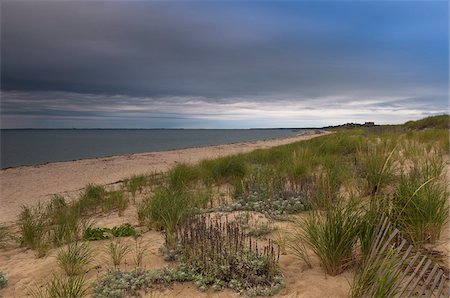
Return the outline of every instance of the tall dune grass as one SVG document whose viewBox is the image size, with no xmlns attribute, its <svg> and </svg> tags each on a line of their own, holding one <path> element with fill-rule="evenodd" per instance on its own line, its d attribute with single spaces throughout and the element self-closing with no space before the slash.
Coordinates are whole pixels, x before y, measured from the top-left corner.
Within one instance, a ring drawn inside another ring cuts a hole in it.
<svg viewBox="0 0 450 298">
<path fill-rule="evenodd" d="M 348 203 L 338 202 L 328 205 L 324 212 L 316 211 L 312 213 L 303 221 L 297 222 L 298 234 L 293 238 L 299 241 L 300 249 L 297 251 L 303 251 L 300 246 L 304 244 L 312 250 L 318 257 L 322 266 L 329 275 L 336 275 L 340 273 L 352 264 L 354 260 L 353 249 L 358 237 L 361 216 L 359 205 L 353 201 Z M 296 245 L 291 243 L 291 246 Z"/>
</svg>

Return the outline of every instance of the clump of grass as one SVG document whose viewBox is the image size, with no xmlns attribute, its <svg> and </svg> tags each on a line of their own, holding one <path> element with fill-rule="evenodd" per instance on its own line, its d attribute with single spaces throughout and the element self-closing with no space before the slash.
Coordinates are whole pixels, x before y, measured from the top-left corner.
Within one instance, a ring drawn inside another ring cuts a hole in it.
<svg viewBox="0 0 450 298">
<path fill-rule="evenodd" d="M 303 243 L 313 251 L 319 258 L 322 266 L 329 275 L 338 275 L 353 263 L 353 248 L 358 238 L 360 223 L 360 210 L 357 204 L 353 202 L 347 203 L 337 202 L 332 205 L 328 205 L 323 213 L 315 211 L 308 217 L 304 221 L 298 222 L 298 234 L 293 238 L 298 240 L 300 244 Z"/>
<path fill-rule="evenodd" d="M 301 260 L 310 268 L 312 268 L 312 264 L 310 258 L 307 248 L 305 244 L 306 243 L 305 238 L 305 232 L 298 224 L 291 233 L 278 236 L 278 237 L 282 237 L 281 240 L 274 240 L 277 241 L 283 241 L 280 243 L 284 243 L 285 247 L 295 256 Z"/>
<path fill-rule="evenodd" d="M 418 245 L 427 242 L 432 243 L 439 239 L 441 230 L 447 219 L 449 207 L 448 206 L 448 193 L 445 183 L 436 176 L 436 170 L 428 171 L 430 165 L 425 161 L 423 165 L 416 164 L 412 170 L 408 173 L 403 173 L 397 186 L 392 201 L 392 209 L 391 216 L 393 221 L 400 230 L 411 240 Z"/>
<path fill-rule="evenodd" d="M 5 288 L 7 286 L 8 280 L 5 273 L 4 272 L 0 270 L 0 289 Z"/>
<path fill-rule="evenodd" d="M 142 267 L 143 263 L 144 256 L 147 250 L 147 247 L 143 246 L 142 241 L 142 239 L 135 238 L 134 260 L 135 266 L 138 267 Z"/>
<path fill-rule="evenodd" d="M 201 168 L 197 166 L 181 163 L 172 168 L 168 173 L 168 177 L 169 187 L 172 189 L 184 189 L 185 187 L 194 186 L 201 178 L 202 173 L 201 172 Z"/>
<path fill-rule="evenodd" d="M 130 248 L 129 245 L 122 243 L 122 242 L 119 237 L 111 240 L 106 247 L 105 251 L 107 252 L 111 262 L 115 269 L 116 268 L 122 263 L 122 262 L 126 255 L 130 252 Z"/>
<path fill-rule="evenodd" d="M 195 208 L 204 207 L 209 198 L 189 191 L 183 188 L 175 189 L 170 189 L 166 187 L 160 187 L 155 190 L 153 197 L 143 201 L 138 207 L 138 218 L 142 221 L 149 221 L 152 226 L 163 229 L 165 234 L 165 241 L 166 247 L 170 250 L 174 249 L 177 241 L 176 236 L 176 228 L 193 213 Z"/>
<path fill-rule="evenodd" d="M 332 203 L 338 200 L 340 196 L 340 189 L 344 181 L 347 177 L 348 173 L 348 165 L 334 158 L 328 160 L 319 168 L 317 173 L 313 175 L 314 194 L 314 198 L 312 201 L 313 205 L 318 208 L 323 208 Z"/>
<path fill-rule="evenodd" d="M 135 197 L 137 192 L 142 192 L 143 188 L 146 186 L 147 182 L 147 177 L 144 175 L 134 175 L 124 181 L 124 185 L 127 191 L 131 194 L 133 198 Z"/>
<path fill-rule="evenodd" d="M 205 160 L 201 162 L 200 166 L 205 172 L 207 177 L 206 177 L 205 181 L 212 181 L 217 184 L 232 183 L 238 181 L 244 177 L 248 173 L 248 168 L 243 155 L 234 155 L 220 158 L 212 160 Z"/>
<path fill-rule="evenodd" d="M 21 239 L 20 239 L 21 245 L 38 251 L 40 255 L 44 255 L 48 247 L 45 237 L 46 235 L 46 222 L 47 218 L 43 208 L 42 204 L 38 204 L 35 208 L 24 206 L 23 205 L 19 220 L 20 224 Z"/>
<path fill-rule="evenodd" d="M 275 242 L 279 247 L 282 255 L 286 255 L 287 253 L 288 239 L 288 235 L 286 230 L 287 229 L 278 227 L 274 232 L 273 234 L 273 238 Z"/>
<path fill-rule="evenodd" d="M 83 235 L 83 239 L 88 241 L 103 240 L 108 239 L 112 237 L 126 237 L 130 236 L 137 237 L 138 234 L 134 227 L 129 223 L 125 223 L 120 226 L 116 226 L 112 228 L 98 228 L 90 227 L 85 230 Z"/>
<path fill-rule="evenodd" d="M 195 283 L 200 290 L 206 290 L 208 286 L 218 289 L 226 286 L 238 292 L 244 291 L 249 295 L 266 295 L 273 294 L 283 286 L 278 264 L 280 250 L 270 239 L 266 246 L 258 246 L 258 242 L 247 236 L 236 221 L 229 222 L 226 218 L 217 217 L 213 218 L 205 215 L 198 215 L 193 217 L 178 229 L 182 262 L 189 271 L 193 271 L 197 275 Z"/>
<path fill-rule="evenodd" d="M 392 158 L 392 156 L 396 148 L 388 142 L 377 143 L 368 141 L 366 144 L 359 149 L 356 156 L 359 173 L 367 182 L 367 194 L 374 195 L 379 192 L 386 185 L 392 182 L 392 179 L 395 177 L 394 172 L 394 164 Z"/>
<path fill-rule="evenodd" d="M 28 295 L 34 298 L 58 297 L 59 298 L 79 298 L 84 297 L 87 293 L 87 289 L 85 285 L 85 276 L 81 275 L 65 277 L 54 274 L 53 275 L 49 282 L 43 287 L 36 286 L 28 291 Z"/>
<path fill-rule="evenodd" d="M 57 260 L 59 265 L 65 272 L 68 276 L 72 276 L 81 274 L 86 272 L 87 267 L 91 261 L 92 253 L 87 243 L 74 242 L 67 245 L 67 249 L 61 249 L 57 256 Z"/>
<path fill-rule="evenodd" d="M 122 190 L 111 191 L 107 191 L 104 186 L 89 184 L 80 196 L 75 206 L 79 211 L 80 214 L 85 215 L 89 215 L 96 214 L 99 210 L 103 212 L 114 210 L 118 210 L 120 216 L 128 205 L 128 199 L 124 195 Z"/>
<path fill-rule="evenodd" d="M 80 196 L 77 202 L 77 206 L 81 214 L 95 214 L 99 210 L 97 210 L 101 203 L 105 198 L 107 194 L 105 187 L 98 185 L 88 184 L 83 191 Z"/>
</svg>

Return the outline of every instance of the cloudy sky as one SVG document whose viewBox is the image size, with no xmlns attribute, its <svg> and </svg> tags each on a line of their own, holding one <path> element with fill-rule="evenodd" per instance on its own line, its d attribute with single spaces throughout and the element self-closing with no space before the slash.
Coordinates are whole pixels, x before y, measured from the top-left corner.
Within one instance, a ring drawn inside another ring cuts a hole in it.
<svg viewBox="0 0 450 298">
<path fill-rule="evenodd" d="M 2 128 L 94 128 L 237 128 L 260 127 L 309 127 L 352 122 L 374 121 L 378 123 L 398 123 L 448 111 L 449 34 L 449 5 L 447 1 L 289 1 L 285 2 L 273 1 L 126 1 L 104 2 L 79 1 L 51 2 L 16 2 L 1 3 L 1 86 L 0 121 Z"/>
</svg>

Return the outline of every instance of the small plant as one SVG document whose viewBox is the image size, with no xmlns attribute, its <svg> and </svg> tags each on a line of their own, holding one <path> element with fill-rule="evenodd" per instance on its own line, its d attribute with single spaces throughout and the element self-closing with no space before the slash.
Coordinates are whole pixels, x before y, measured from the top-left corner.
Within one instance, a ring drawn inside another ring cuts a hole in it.
<svg viewBox="0 0 450 298">
<path fill-rule="evenodd" d="M 169 186 L 172 189 L 182 189 L 191 186 L 200 180 L 201 174 L 200 168 L 196 166 L 191 166 L 183 163 L 179 164 L 171 169 L 168 174 Z"/>
<path fill-rule="evenodd" d="M 337 275 L 347 268 L 353 261 L 353 248 L 358 238 L 360 227 L 360 209 L 356 203 L 352 202 L 348 203 L 336 202 L 335 204 L 327 206 L 323 215 L 318 211 L 313 212 L 307 219 L 298 223 L 298 229 L 297 234 L 293 239 L 303 240 L 306 246 L 312 249 L 315 254 L 319 257 L 321 264 L 329 275 Z"/>
<path fill-rule="evenodd" d="M 108 239 L 112 237 L 126 237 L 130 236 L 137 237 L 138 234 L 134 227 L 129 223 L 125 223 L 120 226 L 118 226 L 111 228 L 97 228 L 91 227 L 86 229 L 83 236 L 83 239 L 88 241 L 103 240 Z"/>
<path fill-rule="evenodd" d="M 137 192 L 142 192 L 143 189 L 145 185 L 146 187 L 147 181 L 147 177 L 144 175 L 134 175 L 124 181 L 124 183 L 126 190 L 132 194 L 133 198 L 135 197 Z"/>
<path fill-rule="evenodd" d="M 81 214 L 89 214 L 97 212 L 97 208 L 101 205 L 105 198 L 107 194 L 106 189 L 102 186 L 92 184 L 88 184 L 79 198 L 77 204 Z"/>
<path fill-rule="evenodd" d="M 58 254 L 57 258 L 59 266 L 63 269 L 68 276 L 72 276 L 81 274 L 85 272 L 87 267 L 91 260 L 92 253 L 87 244 L 88 243 L 84 243 L 75 242 L 68 244 L 67 249 L 62 249 Z"/>
<path fill-rule="evenodd" d="M 217 184 L 232 183 L 240 180 L 247 174 L 248 170 L 247 165 L 245 162 L 243 155 L 234 155 L 220 158 L 212 160 L 205 160 L 201 162 L 200 166 L 205 172 L 207 176 L 206 179 L 214 182 Z"/>
<path fill-rule="evenodd" d="M 210 286 L 217 290 L 226 286 L 238 292 L 244 292 L 249 295 L 262 295 L 273 294 L 281 288 L 283 284 L 278 264 L 279 254 L 279 248 L 269 239 L 267 246 L 258 246 L 258 242 L 247 236 L 236 221 L 229 222 L 226 217 L 211 217 L 197 214 L 178 228 L 178 237 L 180 245 L 181 261 L 184 265 L 186 270 L 195 276 L 194 282 L 200 290 L 205 290 Z"/>
<path fill-rule="evenodd" d="M 365 147 L 363 147 L 358 151 L 357 158 L 358 168 L 361 176 L 366 179 L 368 189 L 367 194 L 374 195 L 379 192 L 382 188 L 391 182 L 394 177 L 394 165 L 392 160 L 392 156 L 396 148 L 388 142 L 380 143 L 382 144 L 367 142 Z"/>
<path fill-rule="evenodd" d="M 273 238 L 275 242 L 279 247 L 282 255 L 286 255 L 287 254 L 288 236 L 287 232 L 285 228 L 280 228 L 280 227 L 276 229 L 275 229 L 274 233 Z"/>
<path fill-rule="evenodd" d="M 48 297 L 63 298 L 79 298 L 84 297 L 87 293 L 87 289 L 85 286 L 85 276 L 83 275 L 65 277 L 54 274 L 50 280 L 44 287 L 40 287 L 37 285 L 33 288 L 29 290 L 28 295 L 34 298 L 44 298 Z"/>
<path fill-rule="evenodd" d="M 305 237 L 304 233 L 305 233 L 302 229 L 297 226 L 293 232 L 286 236 L 283 236 L 287 238 L 286 239 L 282 240 L 286 242 L 286 246 L 292 254 L 303 261 L 309 267 L 307 268 L 312 268 L 312 265 L 308 251 L 308 250 L 305 244 Z"/>
<path fill-rule="evenodd" d="M 192 214 L 195 203 L 192 194 L 183 189 L 172 190 L 164 187 L 156 188 L 154 197 L 146 202 L 150 205 L 145 209 L 150 213 L 145 215 L 154 226 L 163 228 L 165 235 L 165 242 L 168 249 L 174 249 L 176 245 L 176 229 L 178 225 L 188 218 L 189 215 Z"/>
<path fill-rule="evenodd" d="M 118 298 L 125 297 L 127 294 L 132 297 L 137 296 L 139 290 L 146 290 L 151 287 L 153 280 L 149 272 L 140 268 L 136 268 L 132 271 L 112 270 L 107 272 L 96 281 L 94 283 L 92 287 L 92 296 L 95 298 L 111 297 Z"/>
<path fill-rule="evenodd" d="M 4 248 L 13 238 L 11 234 L 6 226 L 0 226 L 0 248 Z"/>
<path fill-rule="evenodd" d="M 443 168 L 441 159 L 429 159 L 424 157 L 420 162 L 415 163 L 412 169 L 407 173 L 402 173 L 394 194 L 392 198 L 392 203 L 391 218 L 398 228 L 412 241 L 418 246 L 426 242 L 433 243 L 438 240 L 443 226 L 447 220 L 448 212 L 449 208 L 448 203 L 448 194 L 446 182 L 442 180 L 441 173 Z"/>
<path fill-rule="evenodd" d="M 114 267 L 115 268 L 117 268 L 122 262 L 125 257 L 130 251 L 130 247 L 127 245 L 121 242 L 120 238 L 118 238 L 111 240 L 108 244 L 105 251 L 107 252 Z"/>
<path fill-rule="evenodd" d="M 143 259 L 147 249 L 146 247 L 142 245 L 142 239 L 135 238 L 134 260 L 135 266 L 138 267 L 142 267 L 143 263 Z"/>
<path fill-rule="evenodd" d="M 40 256 L 44 255 L 48 248 L 45 240 L 46 234 L 46 222 L 47 218 L 42 204 L 38 204 L 35 208 L 31 207 L 23 206 L 22 209 L 19 220 L 21 236 L 21 245 L 38 251 Z"/>
<path fill-rule="evenodd" d="M 113 191 L 109 191 L 105 197 L 101 207 L 103 212 L 105 212 L 111 210 L 117 209 L 118 211 L 119 216 L 122 216 L 124 212 L 128 205 L 128 200 L 124 195 L 123 191 L 121 190 L 117 190 Z"/>
<path fill-rule="evenodd" d="M 8 280 L 5 273 L 4 272 L 0 270 L 0 289 L 5 288 L 7 286 Z"/>
<path fill-rule="evenodd" d="M 257 224 L 256 227 L 249 229 L 249 231 L 247 233 L 248 236 L 253 237 L 260 237 L 265 236 L 271 233 L 277 229 L 272 225 L 268 223 L 264 223 L 266 224 Z"/>
</svg>

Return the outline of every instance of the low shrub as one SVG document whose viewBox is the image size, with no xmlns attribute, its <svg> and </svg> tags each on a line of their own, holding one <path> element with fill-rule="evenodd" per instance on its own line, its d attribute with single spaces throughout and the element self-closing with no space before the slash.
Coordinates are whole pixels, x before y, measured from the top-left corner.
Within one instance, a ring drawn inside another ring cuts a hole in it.
<svg viewBox="0 0 450 298">
<path fill-rule="evenodd" d="M 255 211 L 271 215 L 291 214 L 310 209 L 311 187 L 311 179 L 283 179 L 277 176 L 274 171 L 266 169 L 257 169 L 252 173 L 242 179 L 240 183 L 235 186 L 234 196 L 234 200 L 231 204 L 223 205 L 218 208 L 219 211 Z"/>
<path fill-rule="evenodd" d="M 130 236 L 137 237 L 138 234 L 134 227 L 129 223 L 125 223 L 120 226 L 116 226 L 112 228 L 93 228 L 93 227 L 86 229 L 83 235 L 83 239 L 88 241 L 103 240 L 108 239 L 112 237 L 126 237 Z"/>
<path fill-rule="evenodd" d="M 272 295 L 280 289 L 283 284 L 278 262 L 280 252 L 278 247 L 270 239 L 267 245 L 258 247 L 258 242 L 247 236 L 236 221 L 229 222 L 226 217 L 212 217 L 204 215 L 196 215 L 182 225 L 177 231 L 180 245 L 181 261 L 189 272 L 193 272 L 196 277 L 195 283 L 200 290 L 205 290 L 210 286 L 216 289 L 228 287 L 238 292 L 246 293 L 248 295 Z"/>
</svg>

